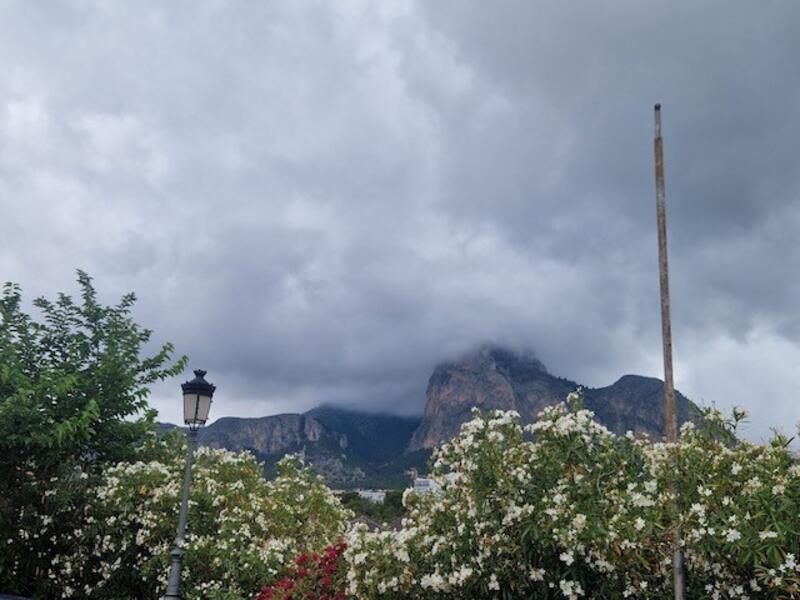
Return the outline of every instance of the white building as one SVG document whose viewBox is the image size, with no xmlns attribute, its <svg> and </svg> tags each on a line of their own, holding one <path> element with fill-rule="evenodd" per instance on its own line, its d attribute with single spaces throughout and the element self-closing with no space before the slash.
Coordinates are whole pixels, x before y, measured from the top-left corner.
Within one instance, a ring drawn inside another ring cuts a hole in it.
<svg viewBox="0 0 800 600">
<path fill-rule="evenodd" d="M 442 489 L 440 484 L 433 479 L 429 478 L 414 477 L 412 487 L 406 489 L 407 492 L 412 492 L 421 495 L 438 492 Z M 457 480 L 457 473 L 447 473 L 444 476 L 448 483 L 452 483 Z"/>
<path fill-rule="evenodd" d="M 413 485 L 413 489 L 414 493 L 421 494 L 425 494 L 437 491 L 439 488 L 438 484 L 432 479 L 428 478 L 420 478 L 418 477 L 414 479 Z"/>
<path fill-rule="evenodd" d="M 356 490 L 359 496 L 377 504 L 384 504 L 385 500 L 386 492 L 381 490 Z"/>
</svg>

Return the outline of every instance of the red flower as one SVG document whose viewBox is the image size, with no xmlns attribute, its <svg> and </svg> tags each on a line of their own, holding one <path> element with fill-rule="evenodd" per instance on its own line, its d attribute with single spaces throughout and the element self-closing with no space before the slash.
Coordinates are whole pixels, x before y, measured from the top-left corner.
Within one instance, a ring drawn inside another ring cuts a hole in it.
<svg viewBox="0 0 800 600">
<path fill-rule="evenodd" d="M 283 589 L 290 590 L 294 587 L 294 581 L 288 577 L 284 577 L 284 578 L 277 582 L 275 587 Z"/>
<path fill-rule="evenodd" d="M 272 600 L 275 594 L 275 589 L 271 587 L 265 587 L 261 589 L 261 593 L 257 596 L 255 600 Z"/>
<path fill-rule="evenodd" d="M 265 586 L 254 600 L 347 600 L 344 590 L 346 583 L 344 574 L 340 569 L 341 558 L 346 549 L 346 544 L 340 543 L 327 545 L 322 552 L 302 553 L 294 559 L 295 568 L 289 571 L 287 575 L 270 586 Z"/>
</svg>

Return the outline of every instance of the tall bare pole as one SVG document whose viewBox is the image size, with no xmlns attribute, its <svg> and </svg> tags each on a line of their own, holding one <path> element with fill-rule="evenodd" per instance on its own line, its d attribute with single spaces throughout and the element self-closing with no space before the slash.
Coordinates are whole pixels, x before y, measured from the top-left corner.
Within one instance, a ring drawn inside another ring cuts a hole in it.
<svg viewBox="0 0 800 600">
<path fill-rule="evenodd" d="M 673 377 L 672 350 L 667 245 L 663 141 L 661 131 L 661 105 L 655 104 L 655 137 L 654 141 L 655 159 L 659 262 L 661 307 L 664 372 L 664 395 L 667 441 L 674 445 L 678 440 L 678 425 Z M 686 590 L 684 553 L 682 548 L 680 526 L 676 523 L 673 529 L 673 564 L 674 596 L 675 600 L 685 600 Z M 677 506 L 678 491 L 676 483 L 673 478 L 671 489 Z M 677 467 L 673 454 L 673 474 Z"/>
</svg>

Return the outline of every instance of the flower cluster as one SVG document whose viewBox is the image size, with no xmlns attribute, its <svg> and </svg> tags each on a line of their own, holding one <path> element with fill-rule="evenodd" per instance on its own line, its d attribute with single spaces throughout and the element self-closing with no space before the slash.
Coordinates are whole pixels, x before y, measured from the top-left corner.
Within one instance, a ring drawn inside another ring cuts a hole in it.
<svg viewBox="0 0 800 600">
<path fill-rule="evenodd" d="M 298 458 L 286 457 L 279 465 L 279 474 L 273 481 L 264 480 L 262 466 L 249 454 L 202 447 L 196 451 L 183 560 L 183 598 L 250 598 L 261 582 L 282 576 L 299 553 L 309 551 L 343 535 L 349 514 L 317 475 L 302 465 Z M 183 479 L 182 452 L 163 448 L 162 456 L 154 460 L 119 464 L 107 470 L 102 481 L 93 491 L 93 500 L 82 509 L 82 525 L 72 532 L 71 553 L 54 557 L 49 577 L 61 584 L 64 598 L 95 598 L 160 597 L 165 589 L 176 525 Z"/>
<path fill-rule="evenodd" d="M 307 600 L 345 600 L 346 596 L 345 592 L 344 575 L 342 568 L 342 556 L 346 548 L 345 542 L 334 545 L 328 545 L 322 552 L 302 553 L 296 558 L 295 567 L 281 579 L 272 585 L 264 587 L 255 600 L 291 600 L 291 598 L 299 598 Z"/>
<path fill-rule="evenodd" d="M 769 445 L 744 444 L 726 445 L 709 438 L 708 433 L 685 425 L 680 446 L 681 476 L 681 523 L 686 546 L 686 557 L 695 582 L 711 598 L 778 597 L 800 597 L 800 571 L 796 559 L 800 553 L 800 464 L 787 449 L 788 440 L 778 434 Z M 733 429 L 735 424 L 724 420 L 718 413 L 709 410 L 708 419 L 723 428 Z M 744 417 L 741 413 L 735 413 L 735 421 Z"/>
<path fill-rule="evenodd" d="M 463 426 L 459 436 L 436 451 L 434 474 L 440 491 L 425 496 L 408 493 L 405 500 L 409 513 L 400 531 L 372 533 L 359 526 L 348 533 L 348 593 L 354 598 L 671 598 L 672 528 L 681 525 L 688 569 L 690 598 L 800 598 L 800 535 L 800 467 L 780 437 L 767 447 L 737 442 L 729 430 L 720 433 L 713 425 L 722 423 L 718 414 L 707 413 L 708 427 L 685 426 L 680 444 L 655 443 L 633 435 L 617 436 L 596 422 L 576 394 L 563 404 L 545 409 L 535 424 L 523 428 L 515 412 L 478 415 Z M 674 481 L 680 493 L 677 501 L 671 490 Z"/>
</svg>

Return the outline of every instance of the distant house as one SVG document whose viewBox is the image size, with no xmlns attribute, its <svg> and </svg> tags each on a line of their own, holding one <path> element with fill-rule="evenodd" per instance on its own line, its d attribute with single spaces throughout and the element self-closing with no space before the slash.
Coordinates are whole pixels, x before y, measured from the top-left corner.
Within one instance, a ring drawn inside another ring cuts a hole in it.
<svg viewBox="0 0 800 600">
<path fill-rule="evenodd" d="M 377 504 L 384 504 L 386 495 L 386 492 L 382 490 L 362 490 L 358 489 L 360 490 L 356 490 L 358 495 L 362 498 L 366 499 Z"/>
<path fill-rule="evenodd" d="M 417 494 L 422 495 L 437 492 L 441 490 L 441 486 L 434 479 L 421 477 L 415 477 L 413 480 L 413 484 L 410 490 Z M 452 482 L 456 480 L 457 476 L 455 473 L 448 473 L 443 476 L 448 482 Z"/>
<path fill-rule="evenodd" d="M 432 479 L 428 478 L 422 478 L 418 477 L 414 479 L 413 484 L 412 490 L 416 493 L 421 495 L 431 493 L 437 491 L 439 488 L 438 484 Z"/>
<path fill-rule="evenodd" d="M 382 524 L 382 529 L 385 531 L 400 531 L 403 527 L 403 522 L 404 518 L 402 516 L 396 518 L 390 522 Z"/>
<path fill-rule="evenodd" d="M 368 517 L 362 515 L 350 521 L 350 525 L 353 526 L 358 524 L 362 524 L 366 525 L 368 531 L 373 532 L 378 532 L 383 530 L 383 526 L 376 521 Z"/>
</svg>

